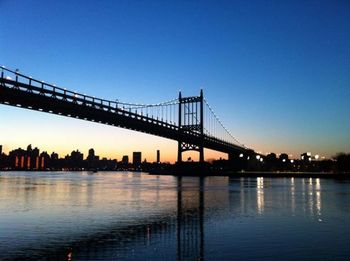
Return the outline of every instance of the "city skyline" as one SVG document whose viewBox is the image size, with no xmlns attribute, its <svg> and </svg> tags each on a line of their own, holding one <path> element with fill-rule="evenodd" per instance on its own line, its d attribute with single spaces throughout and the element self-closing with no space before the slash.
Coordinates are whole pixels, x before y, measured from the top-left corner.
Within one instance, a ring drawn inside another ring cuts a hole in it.
<svg viewBox="0 0 350 261">
<path fill-rule="evenodd" d="M 77 149 L 66 155 L 60 155 L 55 152 L 41 151 L 41 148 L 34 147 L 30 143 L 25 149 L 19 148 L 11 150 L 8 154 L 1 153 L 2 145 L 0 145 L 0 170 L 11 171 L 86 171 L 94 173 L 101 171 L 135 171 L 148 172 L 152 174 L 172 173 L 176 167 L 182 165 L 190 168 L 199 165 L 190 158 L 186 159 L 187 163 L 181 163 L 171 164 L 160 160 L 160 150 L 156 150 L 156 161 L 150 161 L 143 157 L 141 151 L 134 151 L 131 157 L 125 155 L 120 159 L 102 157 L 91 147 L 86 154 L 78 149 Z M 290 176 L 292 172 L 297 172 L 299 177 L 303 171 L 304 175 L 315 175 L 315 172 L 324 173 L 329 173 L 324 175 L 331 175 L 330 173 L 345 172 L 350 170 L 350 154 L 339 153 L 332 159 L 327 159 L 319 155 L 313 155 L 309 152 L 304 152 L 300 156 L 292 158 L 287 154 L 283 153 L 279 155 L 272 153 L 265 155 L 259 155 L 252 151 L 246 151 L 243 153 L 239 154 L 237 158 L 228 160 L 223 159 L 213 160 L 209 162 L 203 162 L 211 172 L 217 175 L 234 170 L 249 174 L 256 175 L 253 171 L 257 171 L 262 175 L 272 175 L 267 172 L 273 170 L 272 176 L 285 175 Z"/>
<path fill-rule="evenodd" d="M 63 159 L 65 157 L 69 156 L 73 153 L 77 152 L 81 154 L 83 158 L 87 160 L 91 157 L 91 152 L 93 157 L 95 156 L 99 159 L 115 160 L 119 162 L 124 162 L 127 157 L 127 162 L 135 164 L 135 154 L 139 154 L 137 162 L 141 163 L 142 162 L 165 163 L 173 163 L 165 160 L 161 160 L 161 151 L 158 149 L 154 150 L 154 160 L 150 160 L 146 158 L 141 150 L 132 151 L 130 154 L 121 152 L 114 153 L 122 156 L 118 157 L 108 157 L 103 155 L 97 154 L 95 148 L 91 147 L 87 150 L 83 150 L 79 148 L 73 148 L 70 152 L 63 154 L 58 153 L 57 150 L 50 151 L 31 144 L 26 144 L 28 145 L 22 147 L 10 148 L 6 151 L 4 149 L 4 145 L 0 144 L 0 156 L 3 152 L 3 154 L 8 155 L 12 152 L 18 150 L 31 150 L 34 146 L 34 149 L 41 153 L 48 154 L 48 155 L 55 154 L 59 158 Z M 303 152 L 297 155 L 294 155 L 285 153 L 281 153 L 270 152 L 261 155 L 266 156 L 274 154 L 278 157 L 287 157 L 291 160 L 303 159 L 306 154 L 310 159 L 311 157 L 315 160 L 328 160 L 334 158 L 343 152 L 338 153 L 331 158 L 326 157 L 321 154 L 308 152 Z M 245 154 L 248 155 L 252 152 L 241 153 L 239 156 L 240 157 Z M 184 159 L 185 161 L 191 157 Z M 218 158 L 221 160 L 226 158 Z M 208 160 L 215 160 L 213 158 Z"/>
<path fill-rule="evenodd" d="M 67 88 L 99 97 L 135 102 L 150 103 L 174 98 L 180 88 L 186 95 L 196 95 L 202 86 L 206 96 L 229 129 L 240 141 L 258 152 L 265 153 L 273 152 L 298 155 L 307 150 L 330 158 L 338 152 L 349 152 L 350 142 L 350 123 L 346 120 L 350 109 L 348 101 L 350 97 L 348 72 L 350 56 L 349 16 L 347 12 L 349 5 L 345 0 L 336 3 L 311 1 L 304 3 L 287 2 L 283 5 L 263 3 L 226 3 L 221 5 L 207 2 L 178 4 L 157 2 L 147 5 L 141 3 L 107 2 L 97 4 L 93 2 L 57 3 L 4 1 L 0 5 L 4 23 L 0 23 L 0 31 L 4 40 L 0 44 L 3 54 L 1 64 Z M 11 147 L 18 147 L 33 143 L 52 151 L 53 147 L 63 156 L 78 147 L 84 150 L 93 147 L 106 157 L 111 157 L 117 148 L 130 154 L 142 145 L 145 157 L 155 158 L 153 151 L 160 148 L 164 159 L 174 163 L 176 156 L 176 142 L 128 130 L 0 105 L 0 116 L 3 123 L 0 127 L 0 142 L 5 152 Z M 206 151 L 205 158 L 219 158 L 227 155 Z M 65 19 L 54 14 L 65 13 Z M 19 36 L 27 41 L 15 41 Z M 197 153 L 190 153 L 193 158 L 198 158 Z M 61 34 L 69 36 L 63 39 Z M 34 7 L 35 11 L 27 12 Z"/>
<path fill-rule="evenodd" d="M 148 162 L 147 158 L 140 156 L 142 155 L 142 151 L 133 151 L 130 155 L 121 152 L 120 155 L 123 155 L 119 158 L 115 157 L 110 157 L 110 158 L 103 156 L 94 154 L 96 153 L 95 149 L 90 147 L 88 150 L 84 151 L 78 148 L 73 149 L 73 150 L 68 153 L 64 154 L 60 154 L 55 151 L 56 150 L 50 151 L 47 150 L 31 144 L 27 144 L 26 146 L 21 147 L 11 148 L 7 151 L 3 150 L 4 146 L 0 144 L 0 156 L 3 152 L 3 154 L 8 155 L 12 152 L 18 150 L 28 151 L 29 150 L 37 150 L 39 154 L 43 153 L 45 154 L 49 154 L 49 155 L 53 154 L 57 155 L 57 157 L 62 159 L 65 157 L 70 156 L 73 152 L 78 152 L 82 155 L 83 159 L 84 159 L 88 160 L 91 155 L 94 157 L 95 156 L 99 159 L 117 160 L 119 162 L 123 162 L 123 157 L 134 158 L 130 156 L 132 156 L 136 153 L 139 153 L 140 158 L 139 162 Z M 158 152 L 159 154 L 159 159 L 160 157 L 160 150 L 155 150 L 154 153 L 156 156 L 153 158 L 157 159 L 158 157 Z M 154 162 L 155 164 L 159 161 L 155 160 Z M 164 161 L 164 163 L 168 163 L 169 162 Z"/>
</svg>

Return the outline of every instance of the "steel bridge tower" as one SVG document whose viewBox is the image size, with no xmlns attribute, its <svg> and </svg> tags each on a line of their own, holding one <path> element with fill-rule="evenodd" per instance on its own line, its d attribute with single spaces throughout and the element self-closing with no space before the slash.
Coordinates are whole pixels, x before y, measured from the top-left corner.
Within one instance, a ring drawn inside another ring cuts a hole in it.
<svg viewBox="0 0 350 261">
<path fill-rule="evenodd" d="M 199 134 L 202 139 L 204 138 L 204 103 L 203 90 L 201 90 L 199 96 L 187 97 L 182 97 L 181 90 L 179 93 L 179 102 L 178 117 L 179 131 L 184 133 L 189 132 L 195 132 Z M 189 150 L 198 151 L 200 155 L 199 158 L 199 162 L 204 163 L 204 153 L 203 140 L 200 145 L 196 145 L 185 142 L 180 139 L 178 141 L 178 163 L 182 162 L 182 153 Z"/>
</svg>

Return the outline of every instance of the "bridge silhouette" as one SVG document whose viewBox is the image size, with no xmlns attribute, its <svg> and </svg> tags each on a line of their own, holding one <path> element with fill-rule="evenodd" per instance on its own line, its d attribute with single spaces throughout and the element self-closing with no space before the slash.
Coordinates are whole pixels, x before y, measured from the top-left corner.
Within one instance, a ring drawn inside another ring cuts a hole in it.
<svg viewBox="0 0 350 261">
<path fill-rule="evenodd" d="M 168 101 L 155 104 L 143 104 L 131 103 L 101 99 L 58 87 L 25 75 L 16 70 L 9 70 L 2 65 L 0 83 L 0 103 L 13 106 L 60 115 L 85 120 L 142 132 L 178 141 L 178 154 L 177 161 L 182 163 L 182 153 L 191 150 L 199 152 L 199 161 L 204 162 L 204 148 L 227 153 L 230 159 L 251 150 L 239 142 L 222 123 L 204 97 L 202 89 L 199 96 L 183 97 L 180 91 L 178 98 Z"/>
</svg>

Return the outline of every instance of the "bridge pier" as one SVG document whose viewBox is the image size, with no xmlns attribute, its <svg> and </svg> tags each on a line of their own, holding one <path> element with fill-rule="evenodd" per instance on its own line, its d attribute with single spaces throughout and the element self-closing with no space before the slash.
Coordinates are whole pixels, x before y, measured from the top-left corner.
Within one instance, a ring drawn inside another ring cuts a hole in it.
<svg viewBox="0 0 350 261">
<path fill-rule="evenodd" d="M 199 153 L 199 162 L 202 163 L 204 162 L 204 148 L 203 146 L 199 146 L 195 145 L 180 141 L 178 141 L 178 155 L 177 162 L 183 162 L 182 157 L 182 153 L 186 151 L 198 151 Z"/>
<path fill-rule="evenodd" d="M 200 163 L 203 163 L 204 161 L 204 148 L 202 147 L 200 147 L 199 154 L 200 152 L 200 156 L 199 159 Z"/>
<path fill-rule="evenodd" d="M 177 162 L 180 163 L 182 162 L 182 154 L 181 145 L 181 141 L 178 141 L 178 151 Z"/>
</svg>

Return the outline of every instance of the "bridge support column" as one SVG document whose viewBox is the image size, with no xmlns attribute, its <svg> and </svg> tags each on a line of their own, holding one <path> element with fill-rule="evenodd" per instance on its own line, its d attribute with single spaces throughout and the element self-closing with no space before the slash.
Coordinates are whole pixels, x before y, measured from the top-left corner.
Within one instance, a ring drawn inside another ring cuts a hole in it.
<svg viewBox="0 0 350 261">
<path fill-rule="evenodd" d="M 179 102 L 178 115 L 178 119 L 179 131 L 181 131 L 182 121 L 182 95 L 180 90 L 179 95 Z M 181 140 L 178 140 L 178 157 L 177 162 L 180 163 L 182 162 L 182 144 Z"/>
<path fill-rule="evenodd" d="M 181 145 L 181 141 L 178 141 L 178 153 L 177 162 L 180 163 L 182 162 L 182 152 Z"/>
<path fill-rule="evenodd" d="M 203 163 L 204 161 L 204 148 L 202 147 L 200 147 L 199 150 L 200 155 L 199 160 L 200 163 Z"/>
<path fill-rule="evenodd" d="M 199 160 L 202 164 L 204 161 L 204 149 L 203 145 L 204 133 L 204 98 L 203 91 L 201 88 L 200 93 L 200 127 L 200 131 L 202 138 L 202 143 L 200 147 L 199 148 L 200 158 Z"/>
<path fill-rule="evenodd" d="M 180 137 L 185 133 L 189 133 L 189 137 L 192 134 L 198 135 L 199 134 L 201 138 L 201 142 L 196 144 L 192 144 L 189 142 L 185 142 L 180 138 L 178 141 L 178 154 L 177 161 L 178 163 L 182 162 L 182 152 L 190 150 L 199 151 L 199 162 L 202 163 L 204 162 L 204 149 L 203 145 L 204 133 L 204 101 L 203 90 L 201 90 L 199 96 L 191 97 L 187 97 L 183 98 L 180 91 L 179 94 L 179 98 L 178 121 Z"/>
<path fill-rule="evenodd" d="M 191 144 L 184 142 L 178 141 L 178 157 L 177 162 L 182 162 L 182 153 L 186 151 L 195 151 L 199 152 L 199 162 L 203 163 L 204 161 L 204 150 L 203 146 L 199 146 Z"/>
</svg>

